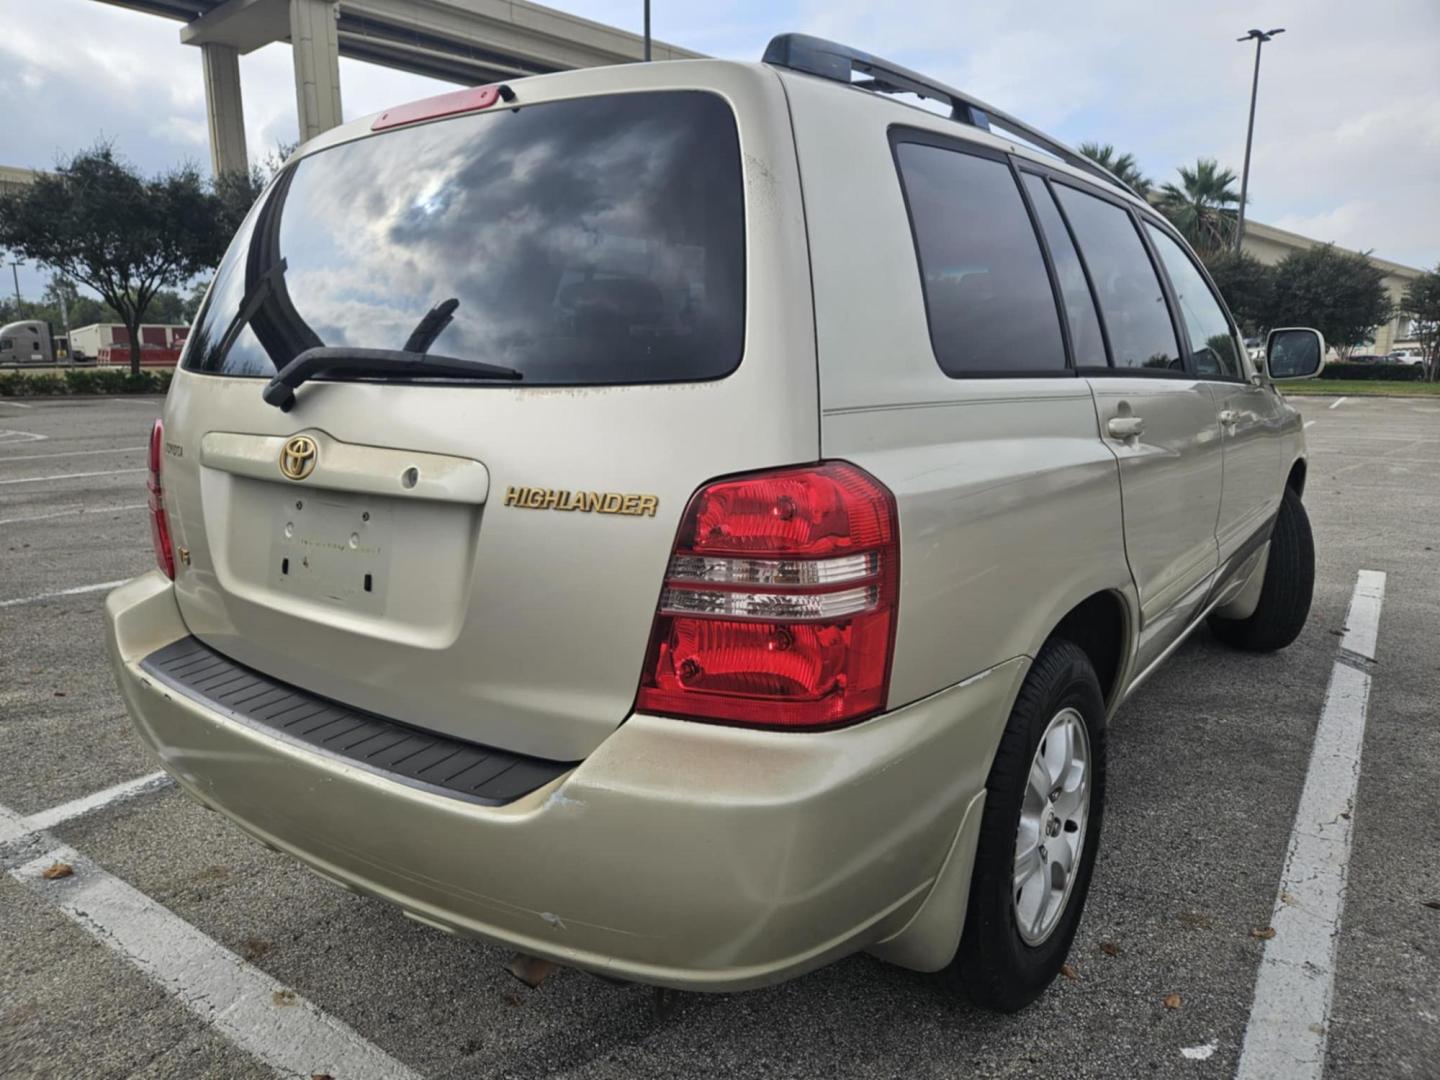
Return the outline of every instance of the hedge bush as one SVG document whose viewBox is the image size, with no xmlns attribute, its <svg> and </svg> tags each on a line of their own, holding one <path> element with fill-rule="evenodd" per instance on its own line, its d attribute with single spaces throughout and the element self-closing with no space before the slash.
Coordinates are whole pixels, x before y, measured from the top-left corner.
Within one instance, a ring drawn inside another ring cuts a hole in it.
<svg viewBox="0 0 1440 1080">
<path fill-rule="evenodd" d="M 1420 365 L 1407 365 L 1392 363 L 1366 363 L 1362 364 L 1338 362 L 1327 365 L 1321 373 L 1321 379 L 1328 379 L 1395 381 L 1424 381 L 1424 367 Z"/>
<path fill-rule="evenodd" d="M 41 396 L 147 394 L 163 393 L 167 391 L 172 378 L 171 370 L 142 370 L 139 375 L 132 375 L 127 368 L 69 369 L 62 372 L 35 372 L 16 370 L 0 372 L 0 397 L 37 397 Z"/>
</svg>

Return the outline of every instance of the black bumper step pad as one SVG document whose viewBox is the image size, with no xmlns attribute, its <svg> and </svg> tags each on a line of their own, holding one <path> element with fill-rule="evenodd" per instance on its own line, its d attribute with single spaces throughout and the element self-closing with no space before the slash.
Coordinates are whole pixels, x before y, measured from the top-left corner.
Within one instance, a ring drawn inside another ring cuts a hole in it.
<svg viewBox="0 0 1440 1080">
<path fill-rule="evenodd" d="M 156 650 L 139 663 L 143 671 L 180 694 L 231 719 L 410 786 L 486 805 L 500 805 L 516 800 L 574 768 L 577 762 L 558 762 L 505 751 L 418 728 L 359 709 L 351 708 L 279 681 L 233 661 L 191 636 Z"/>
</svg>

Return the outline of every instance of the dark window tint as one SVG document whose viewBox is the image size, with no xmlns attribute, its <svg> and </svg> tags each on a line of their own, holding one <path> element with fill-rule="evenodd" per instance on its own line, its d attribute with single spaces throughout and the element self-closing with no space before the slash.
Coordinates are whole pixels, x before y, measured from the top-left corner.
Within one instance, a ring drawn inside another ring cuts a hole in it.
<svg viewBox="0 0 1440 1080">
<path fill-rule="evenodd" d="M 1068 317 L 1076 366 L 1085 367 L 1105 367 L 1107 362 L 1103 339 L 1091 292 L 1070 235 L 1044 180 L 1037 175 L 1026 173 L 1023 177 L 1052 258 Z"/>
<path fill-rule="evenodd" d="M 1054 297 L 1035 233 L 1010 169 L 1003 162 L 926 145 L 902 142 L 897 149 L 903 183 L 910 206 L 934 350 L 941 368 L 950 376 L 978 372 L 1039 371 L 1064 369 L 1065 357 Z"/>
<path fill-rule="evenodd" d="M 1057 196 L 1069 220 L 1098 296 L 1110 342 L 1114 366 L 1118 368 L 1143 368 L 1180 371 L 1183 367 L 1163 290 L 1147 252 L 1129 214 L 1121 208 L 1064 185 L 1056 185 Z"/>
<path fill-rule="evenodd" d="M 1187 253 L 1165 232 L 1147 222 L 1146 227 L 1177 296 L 1196 372 L 1203 376 L 1239 377 L 1242 370 L 1236 343 L 1229 321 L 1211 290 Z"/>
<path fill-rule="evenodd" d="M 458 302 L 453 319 L 432 343 L 429 351 L 521 369 L 525 384 L 658 382 L 714 378 L 732 371 L 741 358 L 744 326 L 744 217 L 738 137 L 731 108 L 715 94 L 686 91 L 611 95 L 491 111 L 396 130 L 339 145 L 302 159 L 276 181 L 260 210 L 243 225 L 224 261 L 186 350 L 186 368 L 263 376 L 311 345 L 400 349 L 429 310 L 450 298 Z M 256 309 L 245 328 L 223 340 L 248 298 Z"/>
</svg>

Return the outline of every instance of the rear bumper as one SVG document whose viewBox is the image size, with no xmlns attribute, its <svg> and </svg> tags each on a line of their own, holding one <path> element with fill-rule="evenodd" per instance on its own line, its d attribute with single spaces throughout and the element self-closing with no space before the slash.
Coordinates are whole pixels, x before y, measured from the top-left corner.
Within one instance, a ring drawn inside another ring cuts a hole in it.
<svg viewBox="0 0 1440 1080">
<path fill-rule="evenodd" d="M 259 732 L 178 694 L 139 669 L 142 658 L 187 634 L 169 582 L 154 572 L 118 588 L 106 599 L 109 645 L 123 696 L 142 738 L 189 794 L 233 819 L 248 832 L 344 886 L 394 902 L 423 922 L 617 978 L 690 990 L 737 990 L 776 982 L 871 945 L 914 959 L 915 949 L 894 949 L 930 894 L 977 793 L 1026 664 L 1014 660 L 930 698 L 853 728 L 813 735 L 758 732 L 635 715 L 574 770 L 513 803 L 488 807 L 420 790 Z M 949 957 L 920 958 L 915 966 L 937 966 Z"/>
</svg>

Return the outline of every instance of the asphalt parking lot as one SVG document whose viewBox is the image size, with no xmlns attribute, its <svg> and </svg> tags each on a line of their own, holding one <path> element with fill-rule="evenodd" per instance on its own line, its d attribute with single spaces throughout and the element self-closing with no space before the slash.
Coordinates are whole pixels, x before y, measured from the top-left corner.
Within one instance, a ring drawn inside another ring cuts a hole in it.
<svg viewBox="0 0 1440 1080">
<path fill-rule="evenodd" d="M 656 1016 L 650 993 L 563 970 L 532 991 L 504 972 L 505 952 L 407 922 L 395 908 L 345 892 L 253 842 L 164 783 L 93 798 L 156 771 L 132 735 L 104 656 L 100 613 L 108 584 L 149 569 L 152 559 L 144 512 L 144 442 L 159 399 L 0 401 L 0 809 L 52 825 L 42 832 L 0 827 L 0 1076 L 246 1077 L 275 1075 L 246 1040 L 286 1039 L 298 1073 L 346 1075 L 327 1057 L 338 1044 L 386 1072 L 438 1077 L 929 1076 L 1040 1077 L 1233 1076 L 1240 1060 L 1267 941 L 1251 931 L 1271 925 L 1318 727 L 1360 570 L 1386 575 L 1370 681 L 1358 790 L 1345 819 L 1353 828 L 1324 1063 L 1325 1077 L 1440 1077 L 1440 724 L 1440 401 L 1307 397 L 1299 400 L 1313 454 L 1306 498 L 1316 533 L 1319 574 L 1311 622 L 1295 646 L 1273 657 L 1236 654 L 1199 631 L 1121 711 L 1112 725 L 1109 800 L 1095 882 L 1066 977 L 1023 1014 L 1003 1018 L 974 1011 L 938 981 L 858 956 L 777 988 L 728 996 L 681 996 L 670 1015 Z M 67 885 L 21 874 L 20 866 L 65 845 L 78 853 L 79 878 L 95 872 L 110 890 L 67 906 Z M 251 987 L 276 987 L 261 1003 L 273 1017 L 205 997 L 217 965 Z M 126 937 L 141 922 L 172 938 L 141 964 Z"/>
</svg>

